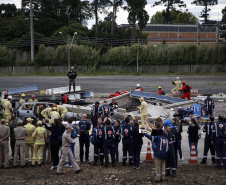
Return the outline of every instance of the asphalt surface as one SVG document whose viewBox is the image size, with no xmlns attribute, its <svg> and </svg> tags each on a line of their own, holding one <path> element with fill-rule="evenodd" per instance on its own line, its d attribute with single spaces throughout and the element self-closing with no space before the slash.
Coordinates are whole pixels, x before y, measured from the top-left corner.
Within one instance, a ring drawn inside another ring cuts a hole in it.
<svg viewBox="0 0 226 185">
<path fill-rule="evenodd" d="M 170 93 L 171 89 L 173 88 L 172 81 L 176 79 L 177 76 L 166 76 L 163 75 L 159 76 L 88 76 L 81 76 L 77 77 L 76 81 L 76 85 L 81 85 L 82 90 L 90 90 L 97 94 L 112 93 L 119 90 L 130 90 L 134 88 L 139 83 L 143 87 L 145 91 L 153 93 L 157 93 L 158 89 L 157 90 L 158 86 L 162 86 L 162 88 L 166 93 Z M 39 90 L 44 90 L 50 88 L 55 88 L 59 87 L 68 86 L 68 81 L 67 77 L 63 77 L 55 76 L 57 77 L 37 76 L 2 76 L 0 79 L 0 91 L 2 91 L 10 88 L 14 88 L 28 86 L 37 85 Z M 180 76 L 182 82 L 183 80 L 194 89 L 198 89 L 200 93 L 208 93 L 216 94 L 221 92 L 226 93 L 226 76 Z"/>
</svg>

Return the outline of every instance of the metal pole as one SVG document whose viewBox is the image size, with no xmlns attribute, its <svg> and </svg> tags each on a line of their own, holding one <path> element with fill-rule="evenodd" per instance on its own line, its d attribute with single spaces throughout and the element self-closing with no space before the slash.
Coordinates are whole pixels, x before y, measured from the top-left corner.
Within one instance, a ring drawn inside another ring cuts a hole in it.
<svg viewBox="0 0 226 185">
<path fill-rule="evenodd" d="M 138 41 L 137 52 L 137 74 L 139 70 L 139 39 L 138 37 Z"/>
<path fill-rule="evenodd" d="M 70 35 L 68 33 L 68 71 L 70 71 Z"/>
<path fill-rule="evenodd" d="M 31 63 L 33 63 L 34 59 L 34 34 L 33 19 L 33 9 L 32 4 L 33 6 L 33 0 L 30 0 L 30 27 L 31 41 Z"/>
<path fill-rule="evenodd" d="M 198 22 L 197 27 L 197 46 L 201 45 L 200 44 L 200 26 Z"/>
<path fill-rule="evenodd" d="M 219 44 L 219 21 L 216 25 L 216 44 Z"/>
</svg>

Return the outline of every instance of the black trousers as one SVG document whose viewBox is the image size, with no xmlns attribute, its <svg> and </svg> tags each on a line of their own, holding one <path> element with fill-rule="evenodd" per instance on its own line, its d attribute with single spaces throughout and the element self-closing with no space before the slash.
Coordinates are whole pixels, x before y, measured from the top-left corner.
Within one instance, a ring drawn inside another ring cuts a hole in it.
<svg viewBox="0 0 226 185">
<path fill-rule="evenodd" d="M 57 143 L 51 143 L 50 146 L 51 154 L 52 156 L 53 166 L 58 166 L 59 160 L 59 149 L 60 145 Z"/>
<path fill-rule="evenodd" d="M 80 161 L 83 161 L 84 151 L 84 144 L 85 146 L 85 159 L 88 160 L 89 158 L 89 151 L 90 143 L 89 136 L 84 136 L 86 137 L 79 137 L 80 152 Z"/>
<path fill-rule="evenodd" d="M 176 160 L 175 151 L 174 147 L 170 146 L 169 149 L 168 155 L 166 161 L 166 170 L 168 170 L 172 169 L 172 173 L 174 171 L 176 171 Z M 174 145 L 173 143 L 172 145 Z"/>
<path fill-rule="evenodd" d="M 12 157 L 14 157 L 15 149 L 15 143 L 16 141 L 12 139 L 10 140 L 10 144 L 12 152 Z"/>
<path fill-rule="evenodd" d="M 207 156 L 209 149 L 211 153 L 211 158 L 213 163 L 215 160 L 215 149 L 213 145 L 211 145 L 211 137 L 206 137 L 205 140 L 204 145 L 204 149 L 203 160 L 205 160 L 204 163 L 207 159 Z"/>
</svg>

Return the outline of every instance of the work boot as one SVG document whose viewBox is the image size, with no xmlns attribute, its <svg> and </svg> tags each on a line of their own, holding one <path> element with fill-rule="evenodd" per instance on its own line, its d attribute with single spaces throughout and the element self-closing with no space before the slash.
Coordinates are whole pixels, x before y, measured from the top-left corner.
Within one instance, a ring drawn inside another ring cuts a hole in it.
<svg viewBox="0 0 226 185">
<path fill-rule="evenodd" d="M 112 160 L 112 167 L 115 167 L 116 166 L 115 161 L 116 160 Z"/>
<path fill-rule="evenodd" d="M 94 157 L 94 160 L 92 164 L 95 165 L 97 165 L 97 157 Z"/>
<path fill-rule="evenodd" d="M 166 170 L 165 176 L 170 176 L 170 170 Z"/>
<path fill-rule="evenodd" d="M 100 156 L 100 164 L 103 165 L 104 165 L 104 161 L 103 163 L 104 159 L 104 156 Z"/>
<path fill-rule="evenodd" d="M 123 161 L 122 166 L 126 166 L 126 162 Z"/>
<path fill-rule="evenodd" d="M 172 177 L 176 177 L 176 170 L 172 170 Z"/>
<path fill-rule="evenodd" d="M 206 164 L 206 158 L 203 158 L 201 162 L 199 163 L 202 164 Z"/>
<path fill-rule="evenodd" d="M 110 162 L 106 160 L 105 165 L 103 166 L 108 167 L 109 163 Z"/>
</svg>

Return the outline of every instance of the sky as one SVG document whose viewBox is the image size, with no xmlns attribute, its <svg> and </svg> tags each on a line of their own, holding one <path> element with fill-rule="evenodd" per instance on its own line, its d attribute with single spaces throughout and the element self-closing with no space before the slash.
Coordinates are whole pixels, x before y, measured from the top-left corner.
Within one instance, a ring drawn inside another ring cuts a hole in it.
<svg viewBox="0 0 226 185">
<path fill-rule="evenodd" d="M 210 18 L 208 19 L 214 20 L 218 20 L 220 21 L 222 17 L 222 13 L 221 11 L 226 5 L 226 0 L 218 0 L 218 5 L 211 7 L 210 6 L 211 10 L 209 13 L 210 14 Z M 197 17 L 199 17 L 201 10 L 202 12 L 203 7 L 201 6 L 190 5 L 193 0 L 184 0 L 184 1 L 187 5 L 187 7 L 182 9 L 182 10 L 186 11 L 184 10 L 188 9 L 188 11 L 192 13 Z M 151 18 L 157 11 L 161 11 L 166 8 L 163 6 L 158 6 L 152 7 L 153 3 L 157 0 L 147 0 L 147 4 L 148 3 L 145 8 Z M 117 14 L 117 21 L 116 19 L 117 24 L 128 24 L 127 18 L 128 16 L 128 12 L 121 9 L 120 8 Z M 7 4 L 7 3 L 14 4 L 19 8 L 21 7 L 21 0 L 0 0 L 0 4 L 4 3 Z M 88 25 L 86 25 L 90 28 L 95 24 L 95 20 L 93 19 L 89 20 L 88 21 Z M 106 15 L 100 14 L 100 19 L 103 20 L 105 16 Z M 108 10 L 111 11 L 111 9 Z M 90 1 L 92 0 L 88 0 Z"/>
</svg>

